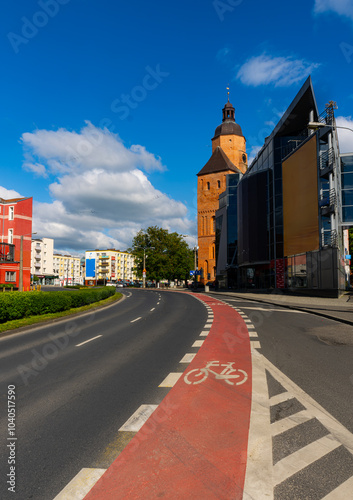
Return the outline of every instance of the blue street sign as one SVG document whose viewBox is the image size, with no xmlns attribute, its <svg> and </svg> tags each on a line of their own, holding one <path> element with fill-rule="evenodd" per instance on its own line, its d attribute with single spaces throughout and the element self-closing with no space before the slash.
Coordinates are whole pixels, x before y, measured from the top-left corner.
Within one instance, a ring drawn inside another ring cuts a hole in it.
<svg viewBox="0 0 353 500">
<path fill-rule="evenodd" d="M 194 276 L 195 275 L 195 271 L 194 270 L 190 270 L 190 276 Z"/>
</svg>

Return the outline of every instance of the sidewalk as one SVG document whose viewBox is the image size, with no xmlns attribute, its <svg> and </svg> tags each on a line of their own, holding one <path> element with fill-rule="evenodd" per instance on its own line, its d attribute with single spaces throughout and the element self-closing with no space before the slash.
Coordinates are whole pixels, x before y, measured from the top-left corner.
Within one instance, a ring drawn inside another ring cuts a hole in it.
<svg viewBox="0 0 353 500">
<path fill-rule="evenodd" d="M 306 311 L 317 315 L 342 322 L 353 326 L 353 292 L 348 292 L 339 298 L 329 298 L 292 295 L 273 293 L 261 293 L 247 292 L 243 293 L 233 292 L 229 290 L 211 291 L 209 292 L 221 296 L 230 296 L 240 298 L 247 300 L 265 303 L 293 309 Z"/>
</svg>

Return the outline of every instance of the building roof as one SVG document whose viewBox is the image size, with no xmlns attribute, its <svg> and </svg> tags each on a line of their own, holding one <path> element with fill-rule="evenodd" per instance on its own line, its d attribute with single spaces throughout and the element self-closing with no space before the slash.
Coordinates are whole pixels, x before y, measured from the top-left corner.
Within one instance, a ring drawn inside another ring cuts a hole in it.
<svg viewBox="0 0 353 500">
<path fill-rule="evenodd" d="M 4 204 L 13 203 L 21 201 L 28 199 L 30 198 L 28 197 L 19 197 L 21 198 L 7 199 L 0 198 L 0 203 Z"/>
<path fill-rule="evenodd" d="M 239 124 L 235 123 L 235 110 L 232 104 L 228 101 L 224 107 L 222 111 L 223 118 L 221 124 L 216 128 L 214 136 L 212 140 L 213 140 L 221 135 L 232 135 L 243 136 L 242 130 Z"/>
<path fill-rule="evenodd" d="M 214 151 L 211 157 L 205 165 L 200 171 L 197 175 L 198 176 L 219 172 L 231 170 L 235 173 L 242 173 L 231 161 L 224 152 L 221 147 L 217 147 Z"/>
</svg>

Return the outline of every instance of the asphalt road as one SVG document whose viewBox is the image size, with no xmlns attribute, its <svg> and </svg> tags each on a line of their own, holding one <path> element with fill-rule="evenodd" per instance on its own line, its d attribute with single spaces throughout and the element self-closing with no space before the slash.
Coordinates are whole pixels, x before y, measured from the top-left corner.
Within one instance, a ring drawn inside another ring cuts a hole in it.
<svg viewBox="0 0 353 500">
<path fill-rule="evenodd" d="M 101 310 L 54 324 L 36 328 L 0 339 L 0 498 L 51 500 L 84 467 L 107 468 L 125 444 L 119 441 L 119 429 L 141 404 L 159 404 L 169 390 L 158 386 L 168 373 L 183 370 L 179 362 L 203 327 L 207 316 L 205 307 L 192 297 L 182 293 L 136 290 L 123 290 L 127 297 L 123 301 Z M 305 394 L 314 399 L 314 406 L 319 405 L 353 434 L 353 327 L 311 314 L 224 295 L 221 299 L 246 314 L 255 328 L 262 348 L 258 351 Z M 306 467 L 287 479 L 280 476 L 275 491 L 274 500 L 321 499 L 329 491 L 353 475 L 353 458 L 342 445 L 314 460 Z M 274 468 L 317 442 L 331 443 L 329 432 L 315 417 L 294 428 L 272 438 Z M 6 475 L 9 471 L 8 459 L 12 449 L 8 448 L 7 410 L 8 386 L 16 385 L 16 494 L 7 492 Z M 271 427 L 278 419 L 303 410 L 305 403 L 298 391 L 288 399 L 275 376 L 268 371 L 268 396 L 284 401 L 271 406 Z"/>
<path fill-rule="evenodd" d="M 206 309 L 200 302 L 185 294 L 138 290 L 125 290 L 126 298 L 108 308 L 50 325 L 36 328 L 0 339 L 0 400 L 1 404 L 0 427 L 0 498 L 51 500 L 84 467 L 108 468 L 116 453 L 118 429 L 141 404 L 159 404 L 169 389 L 157 387 L 170 372 L 180 368 L 179 361 L 203 327 L 207 316 Z M 7 411 L 8 387 L 16 386 L 16 442 L 8 440 Z M 7 476 L 10 466 L 8 462 L 10 451 L 7 443 L 15 443 L 16 463 L 16 494 L 8 492 Z"/>
</svg>

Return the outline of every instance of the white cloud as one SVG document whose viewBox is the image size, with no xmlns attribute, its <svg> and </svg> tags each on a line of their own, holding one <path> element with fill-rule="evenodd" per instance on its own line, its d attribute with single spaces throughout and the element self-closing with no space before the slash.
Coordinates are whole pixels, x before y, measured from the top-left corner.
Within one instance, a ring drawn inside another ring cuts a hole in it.
<svg viewBox="0 0 353 500">
<path fill-rule="evenodd" d="M 316 63 L 311 63 L 303 59 L 294 59 L 290 57 L 273 57 L 265 54 L 251 58 L 241 66 L 237 74 L 237 78 L 245 85 L 254 86 L 273 84 L 277 87 L 282 86 L 289 86 L 300 81 L 309 76 L 310 73 L 320 66 Z"/>
<path fill-rule="evenodd" d="M 353 119 L 351 116 L 345 117 L 340 116 L 336 118 L 336 125 L 339 127 L 345 127 L 352 130 L 339 129 L 341 128 L 337 129 L 339 140 L 340 153 L 353 153 Z"/>
<path fill-rule="evenodd" d="M 36 157 L 45 160 L 41 163 L 46 163 L 46 171 L 55 175 L 67 172 L 89 170 L 95 168 L 101 168 L 114 171 L 128 171 L 132 168 L 138 167 L 148 172 L 165 170 L 160 158 L 148 152 L 143 146 L 133 145 L 128 149 L 117 134 L 113 134 L 107 129 L 99 129 L 88 121 L 79 133 L 62 129 L 56 131 L 44 130 L 37 130 L 32 133 L 24 133 L 21 138 L 25 151 L 26 165 L 33 165 L 37 163 L 32 160 Z"/>
<path fill-rule="evenodd" d="M 22 196 L 16 191 L 11 189 L 7 189 L 4 187 L 0 186 L 0 198 L 7 200 L 8 199 L 21 198 Z"/>
<path fill-rule="evenodd" d="M 48 174 L 45 166 L 39 163 L 37 163 L 27 162 L 23 164 L 23 168 L 28 171 L 33 173 L 40 177 L 44 177 L 44 178 L 48 177 Z"/>
<path fill-rule="evenodd" d="M 259 152 L 262 147 L 263 146 L 254 145 L 256 146 L 252 146 L 248 156 L 248 166 L 250 166 L 252 162 L 256 157 L 258 152 Z"/>
<path fill-rule="evenodd" d="M 342 16 L 347 17 L 353 21 L 353 5 L 352 0 L 315 0 L 314 11 L 316 13 L 334 12 Z"/>
<path fill-rule="evenodd" d="M 41 176 L 54 176 L 53 182 L 48 186 L 53 203 L 34 203 L 33 229 L 39 236 L 54 237 L 55 248 L 74 251 L 95 248 L 116 248 L 123 249 L 130 246 L 133 236 L 142 228 L 155 225 L 183 233 L 195 231 L 195 222 L 188 219 L 187 208 L 182 202 L 173 199 L 154 187 L 148 178 L 148 172 L 165 170 L 160 158 L 147 151 L 144 146 L 136 145 L 127 148 L 118 136 L 105 129 L 98 129 L 88 122 L 79 133 L 62 129 L 55 131 L 40 130 L 22 135 L 22 141 L 25 151 L 25 161 L 22 167 Z"/>
</svg>

